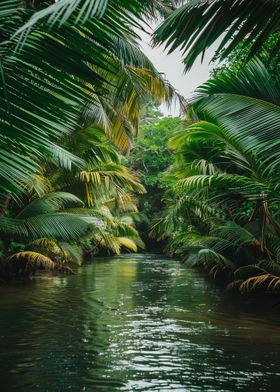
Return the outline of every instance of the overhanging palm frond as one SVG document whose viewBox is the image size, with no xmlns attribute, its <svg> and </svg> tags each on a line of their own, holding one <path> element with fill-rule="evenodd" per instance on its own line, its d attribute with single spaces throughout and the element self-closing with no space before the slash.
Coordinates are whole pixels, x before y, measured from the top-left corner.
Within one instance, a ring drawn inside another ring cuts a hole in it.
<svg viewBox="0 0 280 392">
<path fill-rule="evenodd" d="M 280 26 L 280 5 L 278 1 L 264 0 L 239 0 L 235 1 L 219 0 L 190 0 L 171 14 L 155 32 L 154 40 L 155 44 L 165 43 L 169 50 L 169 54 L 179 47 L 185 57 L 184 60 L 186 70 L 190 69 L 196 59 L 200 55 L 203 57 L 205 51 L 222 36 L 222 40 L 216 52 L 223 59 L 235 48 L 240 44 L 251 47 L 247 59 L 250 58 L 258 52 L 267 38 L 273 33 L 278 33 Z M 271 48 L 271 53 L 275 53 L 280 47 Z"/>
<path fill-rule="evenodd" d="M 239 70 L 229 69 L 204 83 L 197 88 L 195 96 L 193 98 L 194 102 L 199 101 L 203 98 L 211 95 L 220 94 L 233 94 L 239 96 L 245 96 L 277 104 L 279 105 L 279 98 L 280 92 L 279 81 L 279 77 L 271 72 L 261 61 L 256 58 L 254 58 L 245 66 Z"/>
<path fill-rule="evenodd" d="M 230 264 L 230 263 L 222 254 L 217 252 L 212 249 L 206 248 L 199 250 L 197 257 L 197 265 L 199 265 L 201 263 L 213 262 L 217 263 L 226 264 Z"/>
<path fill-rule="evenodd" d="M 36 253 L 41 253 L 50 258 L 54 258 L 58 263 L 58 265 L 64 265 L 66 262 L 73 263 L 80 266 L 82 263 L 83 257 L 82 248 L 78 245 L 73 243 L 61 242 L 55 241 L 48 238 L 40 238 L 31 242 L 26 248 L 28 249 L 32 247 L 32 250 L 35 246 Z"/>
<path fill-rule="evenodd" d="M 105 235 L 103 235 L 99 242 L 99 246 L 107 249 L 112 251 L 112 252 L 116 254 L 120 254 L 121 252 L 122 247 L 124 247 L 133 252 L 137 252 L 137 246 L 134 240 L 130 239 L 126 237 L 116 237 L 109 234 Z"/>
<path fill-rule="evenodd" d="M 43 269 L 52 270 L 55 268 L 55 263 L 48 257 L 42 254 L 36 252 L 28 251 L 24 251 L 12 255 L 8 258 L 8 262 L 17 263 L 22 263 L 22 261 L 25 265 L 24 268 L 27 272 L 30 268 L 39 268 Z"/>
<path fill-rule="evenodd" d="M 147 0 L 143 1 L 137 0 L 125 0 L 119 1 L 117 5 L 111 0 L 97 0 L 93 2 L 92 0 L 60 0 L 34 13 L 28 21 L 19 29 L 17 31 L 15 35 L 19 35 L 26 36 L 35 25 L 39 22 L 45 22 L 50 29 L 54 27 L 61 26 L 67 22 L 71 22 L 75 25 L 79 24 L 83 24 L 90 19 L 95 18 L 101 19 L 104 16 L 105 12 L 125 13 L 126 19 L 128 21 L 128 15 L 133 16 L 155 18 L 159 15 L 167 16 L 180 1 L 176 0 Z M 19 4 L 19 0 L 5 0 L 9 7 L 9 8 L 13 5 L 15 7 Z M 134 23 L 137 23 L 135 19 Z"/>
<path fill-rule="evenodd" d="M 221 251 L 227 248 L 234 248 L 237 252 L 241 249 L 247 247 L 257 246 L 258 242 L 254 235 L 245 228 L 233 222 L 229 221 L 224 224 L 220 226 L 215 226 L 211 229 L 210 234 L 214 236 L 219 240 L 214 244 L 213 248 Z"/>
<path fill-rule="evenodd" d="M 56 144 L 52 144 L 50 147 L 49 154 L 49 161 L 53 163 L 57 166 L 61 168 L 63 168 L 70 171 L 74 167 L 78 168 L 82 168 L 83 167 L 85 163 L 83 159 L 76 155 L 68 151 L 64 148 Z"/>
<path fill-rule="evenodd" d="M 46 195 L 40 198 L 35 199 L 29 204 L 17 215 L 17 219 L 22 219 L 30 217 L 47 213 L 52 213 L 63 210 L 67 208 L 79 207 L 83 206 L 83 202 L 76 196 L 70 193 L 64 192 L 53 192 Z"/>
<path fill-rule="evenodd" d="M 280 118 L 279 106 L 263 101 L 248 97 L 224 94 L 209 97 L 208 102 L 201 102 L 197 110 L 202 112 L 207 110 L 211 117 L 215 117 L 219 125 L 227 129 L 238 142 L 242 143 L 245 151 L 251 152 L 263 157 L 267 164 L 267 170 L 269 171 L 275 167 L 279 162 L 278 158 L 280 149 L 279 140 L 277 133 L 279 128 Z M 226 109 L 231 106 L 231 113 L 226 115 Z M 254 135 L 252 135 L 252 127 L 254 127 Z"/>
<path fill-rule="evenodd" d="M 0 4 L 1 64 L 0 68 L 2 92 L 0 96 L 2 124 L 0 138 L 0 191 L 23 192 L 29 177 L 39 172 L 39 163 L 46 158 L 54 160 L 69 169 L 72 164 L 81 165 L 81 161 L 55 146 L 59 139 L 68 135 L 75 129 L 83 106 L 90 101 L 96 100 L 96 105 L 100 104 L 100 99 L 106 97 L 110 102 L 112 86 L 117 86 L 115 75 L 120 74 L 115 66 L 117 62 L 125 69 L 125 65 L 134 66 L 146 65 L 150 70 L 154 69 L 145 57 L 133 43 L 137 37 L 132 27 L 137 23 L 135 18 L 144 14 L 150 6 L 156 8 L 156 2 L 134 0 L 130 2 L 124 0 L 117 2 L 101 0 L 94 1 L 63 0 L 43 9 L 37 14 L 32 7 L 27 9 L 23 7 L 24 2 L 8 0 Z M 12 37 L 20 28 L 24 41 L 20 50 L 14 51 L 19 35 Z M 11 17 L 7 26 L 7 11 Z M 123 99 L 122 108 L 129 102 Z M 122 43 L 122 47 L 116 45 L 116 40 Z"/>
<path fill-rule="evenodd" d="M 56 25 L 61 26 L 71 18 L 73 24 L 84 23 L 88 19 L 95 17 L 100 19 L 104 14 L 108 6 L 108 0 L 95 0 L 97 1 L 86 0 L 81 2 L 81 0 L 60 0 L 46 7 L 41 10 L 34 13 L 31 17 L 29 21 L 24 24 L 21 28 L 19 28 L 15 34 L 15 36 L 20 35 L 23 37 L 28 34 L 31 30 L 38 22 L 42 20 L 48 24 L 50 29 Z M 14 0 L 13 3 L 17 3 Z"/>
<path fill-rule="evenodd" d="M 178 181 L 176 188 L 180 191 L 184 191 L 203 190 L 214 189 L 222 191 L 226 194 L 234 191 L 243 195 L 248 198 L 254 199 L 259 198 L 260 194 L 268 189 L 267 184 L 248 178 L 248 177 L 235 174 L 221 173 L 222 174 L 218 174 L 208 175 L 197 175 L 191 176 L 185 179 Z"/>
<path fill-rule="evenodd" d="M 117 242 L 119 247 L 124 247 L 129 250 L 133 252 L 137 252 L 138 249 L 137 246 L 133 240 L 126 237 L 117 237 L 113 239 Z"/>
<path fill-rule="evenodd" d="M 0 223 L 0 231 L 2 236 L 19 240 L 31 241 L 40 238 L 46 237 L 50 239 L 54 239 L 64 241 L 73 241 L 78 240 L 90 233 L 94 229 L 98 230 L 100 223 L 95 217 L 83 216 L 65 213 L 54 213 L 52 214 L 46 214 L 38 215 L 23 219 L 1 218 Z"/>
<path fill-rule="evenodd" d="M 95 126 L 104 128 L 112 141 L 124 152 L 128 152 L 131 142 L 131 138 L 139 133 L 140 113 L 141 107 L 150 101 L 163 102 L 170 104 L 174 101 L 178 101 L 183 112 L 186 104 L 183 99 L 164 77 L 164 76 L 157 71 L 147 57 L 132 43 L 126 40 L 124 50 L 130 52 L 133 48 L 133 59 L 128 58 L 126 63 L 115 58 L 110 60 L 116 71 L 115 77 L 107 72 L 103 76 L 111 82 L 112 86 L 109 93 L 110 99 L 100 97 L 98 103 L 94 102 L 87 105 L 84 115 L 87 122 Z"/>
<path fill-rule="evenodd" d="M 36 247 L 37 248 L 46 252 L 50 252 L 53 253 L 58 254 L 62 251 L 61 250 L 57 242 L 48 238 L 39 238 L 33 241 L 32 241 L 31 245 Z"/>
<path fill-rule="evenodd" d="M 124 200 L 128 197 L 126 190 L 138 193 L 144 193 L 145 189 L 138 178 L 138 177 L 131 173 L 129 171 L 125 166 L 111 162 L 105 163 L 105 162 L 98 165 L 93 164 L 89 164 L 86 171 L 82 171 L 79 176 L 80 180 L 85 184 L 88 204 L 90 206 L 94 205 L 93 195 L 100 196 L 107 194 L 107 196 L 111 193 Z"/>
<path fill-rule="evenodd" d="M 269 292 L 278 291 L 280 290 L 280 277 L 278 276 L 273 275 L 269 274 L 261 274 L 263 275 L 253 276 L 241 283 L 239 288 L 242 293 L 248 292 L 259 289 L 263 291 Z"/>
<path fill-rule="evenodd" d="M 259 61 L 253 61 L 237 74 L 231 71 L 224 75 L 219 76 L 211 80 L 200 87 L 193 108 L 198 116 L 202 119 L 212 122 L 221 128 L 225 140 L 233 146 L 237 146 L 236 150 L 241 150 L 246 157 L 255 155 L 265 168 L 266 175 L 269 175 L 280 164 L 279 157 L 280 147 L 278 134 L 280 123 L 279 97 L 280 93 L 278 80 L 273 80 L 268 72 Z"/>
<path fill-rule="evenodd" d="M 34 194 L 38 197 L 42 197 L 48 193 L 51 192 L 52 188 L 51 184 L 48 178 L 43 175 L 42 173 L 37 173 L 39 174 L 33 174 L 35 175 L 29 177 L 28 181 L 26 182 L 25 186 L 27 190 L 28 194 L 32 195 Z"/>
<path fill-rule="evenodd" d="M 98 231 L 105 225 L 99 219 L 84 212 L 82 208 L 83 204 L 80 199 L 70 193 L 62 192 L 53 192 L 33 201 L 28 205 L 14 218 L 6 217 L 2 217 L 0 221 L 0 231 L 4 237 L 19 239 L 29 241 L 44 238 L 59 240 L 69 242 L 79 239 L 94 230 Z M 80 207 L 77 212 L 73 207 Z M 68 207 L 72 212 L 67 212 Z"/>
<path fill-rule="evenodd" d="M 63 256 L 66 261 L 72 262 L 79 266 L 82 264 L 83 256 L 81 247 L 77 245 L 64 242 L 59 242 L 59 245 L 61 250 L 63 254 Z"/>
<path fill-rule="evenodd" d="M 186 170 L 189 168 L 189 175 L 196 174 L 213 174 L 227 169 L 234 165 L 237 171 L 250 174 L 253 173 L 260 178 L 260 170 L 256 171 L 258 166 L 256 163 L 257 158 L 254 152 L 246 148 L 246 144 L 242 143 L 235 135 L 223 127 L 219 126 L 208 121 L 199 121 L 187 127 L 187 130 L 180 132 L 170 139 L 169 144 L 171 148 L 175 149 L 176 153 L 176 160 L 179 171 L 175 165 L 172 172 L 178 174 L 178 178 L 184 177 L 184 170 L 180 176 L 180 171 L 182 167 L 181 160 L 185 163 Z"/>
</svg>

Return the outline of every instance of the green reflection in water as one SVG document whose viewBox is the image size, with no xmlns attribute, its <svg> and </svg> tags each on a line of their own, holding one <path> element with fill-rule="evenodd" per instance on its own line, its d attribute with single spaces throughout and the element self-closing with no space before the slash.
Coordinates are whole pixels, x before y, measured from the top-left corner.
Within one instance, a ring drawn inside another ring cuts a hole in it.
<svg viewBox="0 0 280 392">
<path fill-rule="evenodd" d="M 0 309 L 1 313 L 0 332 L 1 349 L 0 354 L 1 366 L 0 370 L 1 392 L 16 391 L 20 392 L 35 391 L 45 392 L 84 391 L 174 391 L 179 392 L 208 391 L 278 391 L 280 372 L 280 319 L 269 316 L 245 303 L 234 303 L 232 299 L 224 298 L 215 287 L 196 271 L 188 269 L 178 263 L 157 255 L 136 255 L 102 259 L 79 270 L 76 275 L 62 278 L 48 278 L 0 288 Z"/>
</svg>

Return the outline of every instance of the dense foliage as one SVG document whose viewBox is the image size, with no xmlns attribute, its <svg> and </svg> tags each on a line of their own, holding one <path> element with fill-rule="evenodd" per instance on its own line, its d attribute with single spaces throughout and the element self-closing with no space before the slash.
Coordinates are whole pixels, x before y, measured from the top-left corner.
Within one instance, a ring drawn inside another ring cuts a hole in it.
<svg viewBox="0 0 280 392">
<path fill-rule="evenodd" d="M 169 169 L 166 175 L 166 182 L 173 185 L 168 187 L 165 197 L 168 208 L 152 226 L 151 233 L 158 238 L 169 238 L 168 248 L 169 252 L 179 255 L 189 264 L 202 266 L 208 270 L 211 275 L 243 291 L 259 288 L 272 290 L 280 288 L 279 239 L 280 230 L 279 213 L 279 147 L 279 134 L 280 116 L 279 103 L 280 89 L 279 78 L 269 72 L 260 61 L 253 60 L 241 70 L 224 70 L 199 88 L 187 114 L 193 122 L 175 134 L 169 141 L 169 146 L 174 150 L 175 162 Z"/>
<path fill-rule="evenodd" d="M 224 61 L 218 63 L 212 70 L 212 77 L 224 71 L 230 70 L 234 70 L 238 71 L 243 68 L 246 63 L 250 50 L 254 42 L 252 42 L 244 47 L 241 43 L 233 50 L 227 56 Z M 272 77 L 278 77 L 280 70 L 280 62 L 279 56 L 270 57 L 270 51 L 272 47 L 280 46 L 280 38 L 279 34 L 271 34 L 261 47 L 258 52 L 258 57 L 269 71 Z"/>
<path fill-rule="evenodd" d="M 146 192 L 137 176 L 123 165 L 123 154 L 129 151 L 133 135 L 138 134 L 141 108 L 148 101 L 169 102 L 177 95 L 173 88 L 156 69 L 140 49 L 135 28 L 141 29 L 147 19 L 152 20 L 170 13 L 176 2 L 170 1 L 157 2 L 143 1 L 65 0 L 56 2 L 52 0 L 25 1 L 19 0 L 6 0 L 0 3 L 0 84 L 1 88 L 0 173 L 0 188 L 1 274 L 13 276 L 20 274 L 28 274 L 38 267 L 65 269 L 69 264 L 81 262 L 83 254 L 100 252 L 104 249 L 118 253 L 124 248 L 134 251 L 143 244 L 134 227 L 134 218 L 138 212 L 135 194 Z"/>
<path fill-rule="evenodd" d="M 238 0 L 234 1 L 226 0 L 185 0 L 181 6 L 169 15 L 156 31 L 154 37 L 155 44 L 164 43 L 169 48 L 169 52 L 173 52 L 177 47 L 181 50 L 184 56 L 184 62 L 186 69 L 190 69 L 197 57 L 201 55 L 203 60 L 204 53 L 213 43 L 218 42 L 218 46 L 215 56 L 224 59 L 237 48 L 244 48 L 247 52 L 245 58 L 248 60 L 261 51 L 264 43 L 269 39 L 272 34 L 279 34 L 280 22 L 280 4 L 278 0 Z M 280 49 L 279 40 L 271 41 L 268 53 L 270 60 L 275 57 L 279 59 Z"/>
<path fill-rule="evenodd" d="M 164 118 L 158 107 L 150 105 L 146 108 L 142 114 L 141 126 L 140 133 L 133 146 L 130 154 L 127 160 L 129 166 L 139 177 L 147 192 L 139 197 L 139 207 L 141 214 L 137 226 L 147 246 L 154 249 L 159 245 L 150 239 L 148 235 L 149 225 L 161 212 L 164 207 L 162 202 L 164 191 L 163 177 L 164 173 L 174 160 L 173 155 L 171 150 L 168 146 L 168 140 L 177 131 L 182 130 L 181 120 L 179 117 L 175 118 L 170 117 Z"/>
<path fill-rule="evenodd" d="M 241 0 L 230 2 L 226 0 L 158 1 L 114 0 L 5 0 L 0 3 L 0 105 L 1 120 L 0 141 L 0 275 L 6 277 L 28 275 L 39 268 L 69 271 L 74 264 L 80 264 L 84 256 L 102 253 L 119 253 L 123 250 L 136 251 L 144 246 L 136 228 L 140 229 L 146 242 L 149 223 L 151 236 L 158 240 L 164 240 L 170 253 L 178 255 L 191 265 L 202 266 L 214 277 L 243 292 L 258 289 L 273 291 L 280 290 L 280 228 L 279 213 L 280 121 L 279 38 L 280 2 L 273 0 Z M 158 108 L 161 103 L 170 104 L 175 98 L 184 106 L 185 102 L 141 50 L 137 33 L 160 18 L 164 19 L 154 34 L 154 44 L 164 43 L 171 52 L 178 48 L 182 50 L 186 71 L 215 41 L 220 40 L 214 58 L 218 63 L 210 80 L 198 88 L 192 100 L 188 102 L 185 119 L 163 117 Z"/>
</svg>

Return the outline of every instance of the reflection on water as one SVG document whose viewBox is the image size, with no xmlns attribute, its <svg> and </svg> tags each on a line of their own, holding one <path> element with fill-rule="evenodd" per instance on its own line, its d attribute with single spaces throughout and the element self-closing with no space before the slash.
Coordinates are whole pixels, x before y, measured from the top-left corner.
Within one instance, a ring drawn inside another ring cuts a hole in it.
<svg viewBox="0 0 280 392">
<path fill-rule="evenodd" d="M 234 304 L 225 299 L 213 285 L 197 272 L 159 255 L 136 255 L 104 259 L 80 269 L 76 275 L 62 278 L 47 278 L 0 288 L 0 381 L 3 392 L 17 391 L 22 392 L 36 391 L 41 392 L 88 391 L 92 392 L 168 391 L 184 392 L 203 391 L 279 391 L 280 369 L 280 319 L 269 317 L 245 304 Z"/>
</svg>

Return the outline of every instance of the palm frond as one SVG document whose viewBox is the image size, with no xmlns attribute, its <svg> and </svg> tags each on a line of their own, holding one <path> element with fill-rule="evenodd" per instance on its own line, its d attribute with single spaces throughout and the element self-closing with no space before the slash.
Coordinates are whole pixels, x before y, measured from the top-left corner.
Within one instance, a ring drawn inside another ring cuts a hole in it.
<svg viewBox="0 0 280 392">
<path fill-rule="evenodd" d="M 254 265 L 246 265 L 235 270 L 234 274 L 236 278 L 243 279 L 241 280 L 246 280 L 250 278 L 267 274 L 267 271 L 264 269 L 258 266 Z"/>
<path fill-rule="evenodd" d="M 138 249 L 137 246 L 133 240 L 126 237 L 115 237 L 114 239 L 118 244 L 119 247 L 124 247 L 129 250 L 133 252 L 137 252 Z"/>
<path fill-rule="evenodd" d="M 33 241 L 32 241 L 31 245 L 35 245 L 36 249 L 37 247 L 41 250 L 47 251 L 48 252 L 60 254 L 61 250 L 59 246 L 55 240 L 52 240 L 48 238 L 39 238 Z"/>
<path fill-rule="evenodd" d="M 125 166 L 112 162 L 102 163 L 98 165 L 94 164 L 89 164 L 87 170 L 80 172 L 79 177 L 81 181 L 85 184 L 88 205 L 93 207 L 94 201 L 93 197 L 111 193 L 117 196 L 121 202 L 121 204 L 125 204 L 126 202 L 131 200 L 129 194 L 124 190 L 140 193 L 144 193 L 145 189 L 138 178 L 138 177 L 131 173 Z"/>
<path fill-rule="evenodd" d="M 280 277 L 269 274 L 261 274 L 263 275 L 255 276 L 251 277 L 240 284 L 240 291 L 243 293 L 248 292 L 259 289 L 266 291 L 279 291 L 280 289 Z"/>
<path fill-rule="evenodd" d="M 74 195 L 70 193 L 64 192 L 53 192 L 49 193 L 42 197 L 34 200 L 29 204 L 17 215 L 17 219 L 22 219 L 46 213 L 54 213 L 63 210 L 67 208 L 75 207 L 79 207 L 83 206 L 83 202 L 79 198 Z"/>
<path fill-rule="evenodd" d="M 187 2 L 168 16 L 155 32 L 154 39 L 155 44 L 165 43 L 165 47 L 169 48 L 169 53 L 179 48 L 183 54 L 186 70 L 190 69 L 196 59 L 199 55 L 204 56 L 204 52 L 215 42 L 222 36 L 222 40 L 216 52 L 222 60 L 234 49 L 240 44 L 244 47 L 252 46 L 246 59 L 250 58 L 258 52 L 262 46 L 263 42 L 273 33 L 278 33 L 280 25 L 280 6 L 277 1 L 263 0 L 259 0 L 257 3 L 250 0 L 239 0 L 232 2 L 221 0 L 192 0 Z M 274 51 L 271 47 L 271 53 L 280 48 L 276 47 Z"/>
<path fill-rule="evenodd" d="M 124 247 L 131 251 L 136 252 L 137 250 L 137 246 L 134 241 L 128 238 L 124 237 L 115 237 L 108 235 L 107 237 L 103 237 L 101 241 L 99 243 L 100 246 L 108 249 L 112 251 L 112 252 L 116 254 L 120 254 L 121 252 L 121 248 Z"/>
<path fill-rule="evenodd" d="M 44 196 L 48 193 L 52 191 L 52 187 L 50 182 L 49 179 L 42 174 L 38 173 L 31 176 L 25 184 L 25 186 L 29 195 L 35 195 L 40 198 Z"/>
<path fill-rule="evenodd" d="M 25 191 L 30 176 L 36 175 L 40 170 L 39 163 L 47 158 L 69 169 L 73 164 L 79 166 L 84 165 L 81 160 L 56 145 L 59 140 L 70 135 L 75 129 L 83 107 L 89 103 L 95 101 L 96 107 L 107 100 L 107 106 L 116 109 L 113 100 L 117 93 L 120 76 L 119 70 L 126 70 L 126 65 L 135 67 L 145 65 L 150 72 L 156 75 L 152 65 L 134 43 L 137 37 L 133 27 L 139 23 L 135 19 L 146 13 L 148 8 L 157 9 L 156 2 L 134 0 L 130 2 L 124 0 L 117 2 L 102 0 L 95 1 L 63 0 L 44 8 L 37 12 L 32 8 L 25 9 L 21 1 L 6 1 L 0 5 L 0 35 L 3 39 L 0 50 L 1 58 L 1 83 L 4 94 L 0 95 L 2 124 L 0 138 L 0 190 L 19 193 Z M 120 133 L 116 132 L 114 139 L 121 138 L 120 144 L 126 143 L 124 136 L 124 126 L 129 135 L 128 127 L 129 119 L 124 118 L 128 111 L 124 109 L 129 102 L 128 97 L 123 97 L 122 105 L 118 105 L 121 115 L 116 117 L 122 122 Z M 19 39 L 21 50 L 13 50 Z M 7 26 L 7 13 L 12 17 Z M 122 42 L 121 50 L 115 41 Z M 115 110 L 112 110 L 111 116 L 115 117 Z M 147 85 L 147 96 L 150 96 Z"/>
<path fill-rule="evenodd" d="M 22 251 L 24 252 L 19 252 L 10 256 L 7 261 L 15 263 L 24 262 L 25 264 L 25 270 L 29 270 L 30 268 L 34 268 L 34 267 L 43 269 L 52 270 L 55 268 L 55 263 L 48 257 L 39 253 L 30 251 Z"/>
<path fill-rule="evenodd" d="M 67 261 L 72 262 L 79 266 L 82 264 L 83 257 L 82 252 L 82 250 L 80 246 L 64 242 L 59 242 L 59 245 L 61 249 L 63 256 Z"/>
<path fill-rule="evenodd" d="M 57 24 L 58 26 L 62 26 L 65 23 L 71 18 L 73 18 L 72 23 L 76 24 L 80 23 L 84 23 L 88 18 L 92 18 L 94 17 L 101 18 L 104 14 L 108 5 L 108 0 L 98 0 L 93 2 L 90 0 L 86 0 L 82 2 L 79 0 L 60 0 L 39 11 L 35 12 L 31 17 L 29 21 L 24 24 L 21 28 L 19 28 L 15 34 L 15 36 L 20 35 L 24 38 L 39 21 L 46 20 L 47 24 L 50 29 Z"/>
<path fill-rule="evenodd" d="M 236 74 L 232 71 L 211 80 L 200 87 L 193 108 L 199 117 L 214 123 L 224 131 L 227 141 L 230 141 L 231 145 L 235 145 L 248 155 L 254 155 L 260 159 L 265 167 L 266 174 L 270 174 L 279 164 L 279 145 L 278 130 L 280 122 L 279 99 L 280 92 L 278 81 L 272 79 L 266 68 L 258 61 L 252 61 L 246 67 Z"/>
<path fill-rule="evenodd" d="M 225 224 L 220 226 L 214 226 L 211 230 L 211 235 L 216 237 L 228 241 L 226 242 L 237 249 L 237 250 L 243 247 L 249 246 L 256 245 L 257 241 L 254 235 L 244 228 L 237 224 L 229 221 Z"/>
<path fill-rule="evenodd" d="M 33 240 L 45 237 L 58 240 L 71 242 L 79 239 L 85 236 L 92 230 L 99 227 L 99 221 L 93 217 L 75 215 L 64 213 L 54 213 L 50 214 L 37 215 L 24 219 L 2 218 L 0 222 L 0 231 L 3 237 L 6 237 L 18 239 Z"/>
</svg>

